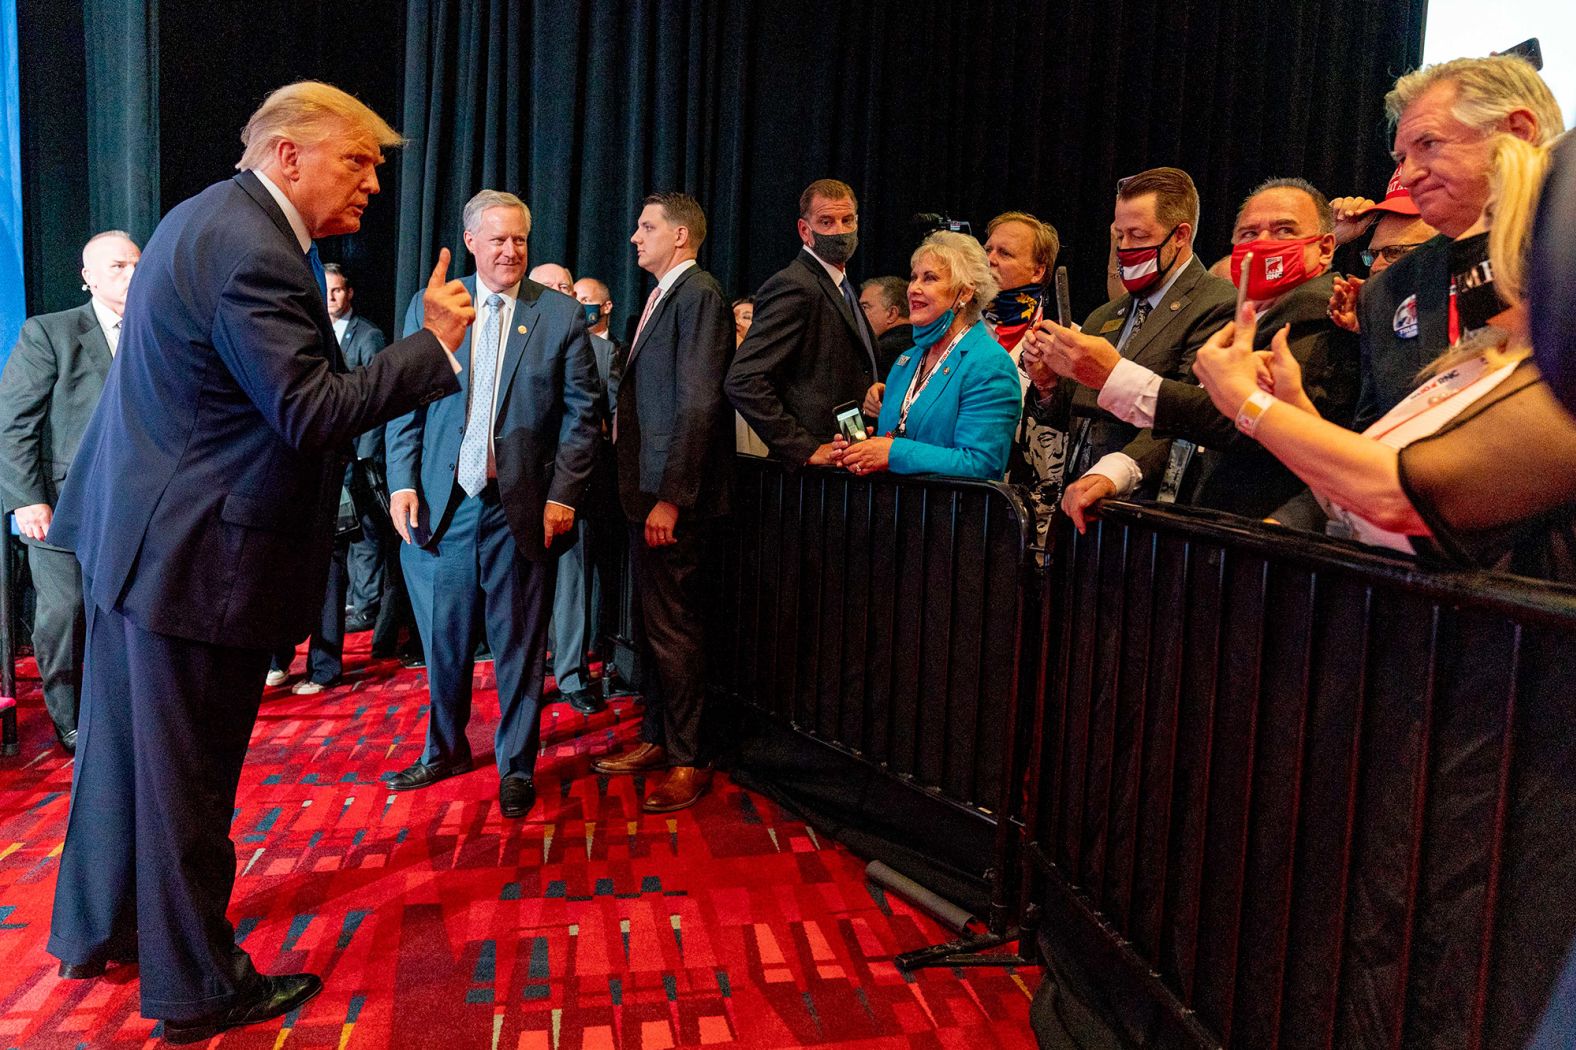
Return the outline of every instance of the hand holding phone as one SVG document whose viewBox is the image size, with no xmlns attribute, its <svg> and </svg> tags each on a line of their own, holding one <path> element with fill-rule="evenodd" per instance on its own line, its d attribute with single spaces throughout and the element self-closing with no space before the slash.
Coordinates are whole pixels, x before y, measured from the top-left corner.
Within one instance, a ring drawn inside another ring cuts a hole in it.
<svg viewBox="0 0 1576 1050">
<path fill-rule="evenodd" d="M 852 401 L 837 407 L 834 412 L 839 432 L 850 445 L 868 439 L 868 434 L 860 406 Z"/>
</svg>

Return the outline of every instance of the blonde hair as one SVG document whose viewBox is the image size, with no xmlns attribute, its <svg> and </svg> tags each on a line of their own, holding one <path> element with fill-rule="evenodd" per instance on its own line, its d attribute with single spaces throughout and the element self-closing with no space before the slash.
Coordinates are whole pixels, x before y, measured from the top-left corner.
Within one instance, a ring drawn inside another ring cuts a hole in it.
<svg viewBox="0 0 1576 1050">
<path fill-rule="evenodd" d="M 1488 234 L 1489 258 L 1496 294 L 1512 308 L 1521 304 L 1527 258 L 1530 248 L 1535 217 L 1549 163 L 1550 151 L 1546 145 L 1534 145 L 1510 134 L 1495 136 L 1491 181 L 1491 194 L 1484 214 L 1490 226 Z M 1425 378 L 1481 354 L 1496 368 L 1531 355 L 1531 344 L 1523 337 L 1512 338 L 1508 332 L 1488 325 L 1481 337 L 1464 339 L 1428 365 L 1422 374 Z"/>
<path fill-rule="evenodd" d="M 921 258 L 928 255 L 934 258 L 945 273 L 955 289 L 968 288 L 974 293 L 968 303 L 960 306 L 958 311 L 970 325 L 977 321 L 984 307 L 994 300 L 999 290 L 999 285 L 989 267 L 986 253 L 980 243 L 971 236 L 951 231 L 937 231 L 932 233 L 916 248 L 911 257 L 911 267 L 916 266 Z"/>
<path fill-rule="evenodd" d="M 244 170 L 264 167 L 279 141 L 288 140 L 303 146 L 312 146 L 347 128 L 367 133 L 381 149 L 403 145 L 405 140 L 373 110 L 343 90 L 319 81 L 299 81 L 274 90 L 249 119 L 240 136 L 244 149 L 236 168 Z"/>
<path fill-rule="evenodd" d="M 1439 83 L 1453 83 L 1458 91 L 1451 114 L 1462 123 L 1486 133 L 1503 130 L 1499 125 L 1513 110 L 1524 109 L 1531 111 L 1538 123 L 1538 145 L 1547 145 L 1564 131 L 1563 117 L 1558 103 L 1546 83 L 1528 61 L 1516 55 L 1500 55 L 1482 58 L 1460 58 L 1422 68 L 1403 75 L 1385 97 L 1386 112 L 1392 124 L 1398 123 L 1403 113 L 1427 91 Z"/>
</svg>

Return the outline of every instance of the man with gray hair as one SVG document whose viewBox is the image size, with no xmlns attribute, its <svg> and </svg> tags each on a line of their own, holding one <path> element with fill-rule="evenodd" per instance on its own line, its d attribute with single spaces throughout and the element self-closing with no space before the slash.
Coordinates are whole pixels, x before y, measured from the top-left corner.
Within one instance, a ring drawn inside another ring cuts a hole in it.
<svg viewBox="0 0 1576 1050">
<path fill-rule="evenodd" d="M 130 281 L 141 252 L 125 232 L 113 230 L 94 235 L 83 248 L 81 276 L 91 299 L 80 307 L 27 319 L 0 378 L 0 494 L 6 511 L 13 512 L 24 543 L 36 596 L 32 640 L 46 706 L 62 749 L 72 754 L 76 747 L 85 627 L 80 567 L 74 555 L 48 540 L 54 506 L 72 460 L 100 396 L 118 341 Z"/>
<path fill-rule="evenodd" d="M 1394 149 L 1400 185 L 1409 191 L 1422 220 L 1440 232 L 1364 285 L 1358 303 L 1363 384 L 1354 425 L 1360 430 L 1374 422 L 1413 389 L 1418 371 L 1467 330 L 1482 323 L 1473 306 L 1457 297 L 1452 321 L 1452 282 L 1464 293 L 1465 277 L 1486 262 L 1486 232 L 1479 222 L 1489 195 L 1495 136 L 1506 133 L 1540 145 L 1553 141 L 1563 130 L 1562 114 L 1549 88 L 1530 63 L 1515 55 L 1461 58 L 1402 75 L 1385 99 L 1387 114 L 1395 126 Z M 1493 294 L 1488 292 L 1485 309 L 1493 310 Z"/>
<path fill-rule="evenodd" d="M 459 349 L 462 395 L 426 405 L 390 425 L 386 433 L 391 516 L 402 540 L 401 559 L 417 625 L 426 646 L 430 715 L 424 748 L 418 760 L 389 778 L 394 791 L 421 789 L 471 769 L 472 751 L 465 732 L 471 712 L 475 641 L 483 625 L 493 656 L 501 716 L 494 740 L 501 815 L 522 819 L 534 803 L 543 661 L 559 556 L 570 546 L 595 454 L 599 423 L 596 408 L 602 389 L 578 301 L 525 276 L 531 213 L 514 194 L 483 189 L 464 206 L 464 242 L 476 260 L 476 272 L 462 283 L 479 303 L 480 320 Z M 422 325 L 424 302 L 418 296 L 407 311 L 406 331 Z"/>
<path fill-rule="evenodd" d="M 426 325 L 355 371 L 345 371 L 337 351 L 315 238 L 357 231 L 386 149 L 403 141 L 378 115 L 343 90 L 305 81 L 272 92 L 245 127 L 239 173 L 171 209 L 154 232 L 129 291 L 118 351 L 48 530 L 51 543 L 74 550 L 82 567 L 87 621 L 82 718 L 68 827 L 59 869 L 49 947 L 66 978 L 97 978 L 110 963 L 139 961 L 142 1014 L 162 1020 L 165 1042 L 190 1043 L 291 1012 L 322 989 L 313 974 L 258 975 L 226 916 L 237 865 L 229 829 L 271 648 L 306 636 L 321 604 L 349 444 L 354 435 L 459 389 L 453 354 L 473 316 L 468 292 L 445 278 L 449 252 L 442 250 L 424 293 Z"/>
</svg>

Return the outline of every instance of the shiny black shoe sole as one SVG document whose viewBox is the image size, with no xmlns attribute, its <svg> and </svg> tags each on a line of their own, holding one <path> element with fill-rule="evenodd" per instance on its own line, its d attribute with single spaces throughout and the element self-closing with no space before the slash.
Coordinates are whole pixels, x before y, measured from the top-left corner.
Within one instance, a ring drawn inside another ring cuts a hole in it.
<svg viewBox="0 0 1576 1050">
<path fill-rule="evenodd" d="M 302 982 L 300 988 L 288 995 L 273 994 L 250 1004 L 233 1008 L 221 1017 L 182 1024 L 165 1023 L 162 1037 L 165 1042 L 177 1045 L 206 1041 L 223 1032 L 231 1029 L 265 1022 L 289 1013 L 313 999 L 323 988 L 321 980 L 314 975 L 290 975 L 291 977 L 311 977 L 310 981 Z M 274 978 L 267 987 L 274 987 Z"/>
<path fill-rule="evenodd" d="M 534 805 L 536 798 L 534 782 L 511 777 L 501 782 L 500 789 L 500 812 L 505 818 L 518 819 L 525 817 Z M 517 785 L 522 784 L 524 786 L 510 786 L 512 782 Z"/>
</svg>

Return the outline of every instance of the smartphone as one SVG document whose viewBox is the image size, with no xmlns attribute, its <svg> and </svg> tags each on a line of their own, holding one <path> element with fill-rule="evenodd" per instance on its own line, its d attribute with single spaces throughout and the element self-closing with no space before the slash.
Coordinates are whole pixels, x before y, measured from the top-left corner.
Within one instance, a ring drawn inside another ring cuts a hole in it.
<svg viewBox="0 0 1576 1050">
<path fill-rule="evenodd" d="M 1068 275 L 1066 266 L 1057 266 L 1054 278 L 1057 315 L 1057 323 L 1063 327 L 1069 327 L 1072 323 Z"/>
<path fill-rule="evenodd" d="M 1533 37 L 1497 53 L 1511 55 L 1517 55 L 1527 60 L 1535 70 L 1541 70 L 1543 66 L 1543 60 L 1539 38 Z"/>
<path fill-rule="evenodd" d="M 865 440 L 869 436 L 860 406 L 852 401 L 837 407 L 834 412 L 839 431 L 848 443 L 852 444 Z"/>
<path fill-rule="evenodd" d="M 1251 251 L 1244 255 L 1240 272 L 1237 292 L 1235 313 L 1232 320 L 1240 319 L 1246 296 L 1254 256 Z"/>
</svg>

